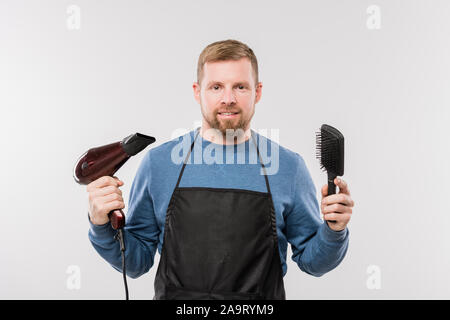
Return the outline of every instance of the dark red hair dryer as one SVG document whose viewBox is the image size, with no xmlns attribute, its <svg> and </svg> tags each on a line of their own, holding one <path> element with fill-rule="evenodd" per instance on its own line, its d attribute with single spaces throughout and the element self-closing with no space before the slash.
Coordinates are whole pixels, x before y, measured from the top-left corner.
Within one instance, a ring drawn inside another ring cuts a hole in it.
<svg viewBox="0 0 450 320">
<path fill-rule="evenodd" d="M 156 138 L 138 133 L 135 133 L 125 138 L 121 141 L 99 147 L 91 148 L 80 157 L 74 168 L 73 176 L 76 182 L 83 185 L 86 185 L 103 176 L 112 176 L 130 157 L 135 155 L 144 149 L 150 144 L 156 141 Z M 110 211 L 109 216 L 113 229 L 119 229 L 123 227 L 125 223 L 125 216 L 122 209 Z"/>
</svg>

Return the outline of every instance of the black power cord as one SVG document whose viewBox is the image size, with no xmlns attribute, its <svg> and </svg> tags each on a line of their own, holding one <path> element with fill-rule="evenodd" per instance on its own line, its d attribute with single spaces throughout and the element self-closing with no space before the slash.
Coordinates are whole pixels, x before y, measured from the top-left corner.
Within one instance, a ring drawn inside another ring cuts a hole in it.
<svg viewBox="0 0 450 320">
<path fill-rule="evenodd" d="M 124 237 L 123 228 L 119 228 L 115 236 L 115 240 L 118 240 L 120 244 L 120 247 L 122 259 L 122 267 L 123 275 L 125 290 L 126 300 L 129 300 L 128 288 L 127 284 L 126 273 L 125 254 L 125 244 Z"/>
</svg>

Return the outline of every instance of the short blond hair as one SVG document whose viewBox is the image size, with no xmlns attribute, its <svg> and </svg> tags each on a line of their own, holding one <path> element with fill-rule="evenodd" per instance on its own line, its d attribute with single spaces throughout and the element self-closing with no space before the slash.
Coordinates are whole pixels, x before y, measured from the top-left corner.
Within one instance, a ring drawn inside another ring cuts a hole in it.
<svg viewBox="0 0 450 320">
<path fill-rule="evenodd" d="M 202 81 L 204 64 L 208 62 L 212 62 L 230 60 L 238 60 L 245 57 L 249 59 L 251 63 L 254 75 L 256 85 L 258 82 L 258 66 L 257 59 L 252 49 L 245 44 L 241 42 L 236 40 L 228 39 L 229 40 L 218 41 L 210 44 L 204 48 L 200 55 L 198 60 L 197 71 L 197 82 L 200 84 L 201 79 Z"/>
</svg>

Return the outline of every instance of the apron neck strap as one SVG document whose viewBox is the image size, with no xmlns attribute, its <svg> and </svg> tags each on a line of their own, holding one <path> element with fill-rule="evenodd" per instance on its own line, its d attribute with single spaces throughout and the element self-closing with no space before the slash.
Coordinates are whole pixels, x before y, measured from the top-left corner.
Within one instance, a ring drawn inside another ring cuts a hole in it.
<svg viewBox="0 0 450 320">
<path fill-rule="evenodd" d="M 198 127 L 197 130 L 197 132 L 193 142 L 192 143 L 189 151 L 185 159 L 180 173 L 178 178 L 177 183 L 175 188 L 178 188 L 179 184 L 181 180 L 182 175 L 186 166 L 187 160 L 189 157 L 194 145 L 196 139 L 199 134 L 200 130 L 200 127 Z"/>
<path fill-rule="evenodd" d="M 254 138 L 253 131 L 251 131 L 251 135 L 252 135 L 251 139 L 255 145 L 259 159 L 260 159 L 260 163 L 262 167 L 263 168 L 265 181 L 268 193 L 271 194 L 270 187 L 265 167 L 260 154 L 259 149 Z M 200 127 L 198 127 L 197 130 L 194 140 L 191 145 L 190 149 L 185 159 L 180 173 L 178 178 L 177 183 L 175 188 L 178 188 L 180 181 L 187 163 L 187 161 L 193 149 L 194 145 L 195 142 L 200 131 Z"/>
</svg>

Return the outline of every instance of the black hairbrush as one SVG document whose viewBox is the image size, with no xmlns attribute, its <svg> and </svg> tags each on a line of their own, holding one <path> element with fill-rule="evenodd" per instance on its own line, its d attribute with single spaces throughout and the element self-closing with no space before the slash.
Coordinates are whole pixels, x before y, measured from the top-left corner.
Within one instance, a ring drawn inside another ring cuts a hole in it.
<svg viewBox="0 0 450 320">
<path fill-rule="evenodd" d="M 344 136 L 335 128 L 324 123 L 321 127 L 320 132 L 316 132 L 316 158 L 320 160 L 320 165 L 322 170 L 327 171 L 328 179 L 328 195 L 335 194 L 336 192 L 336 186 L 334 183 L 334 179 L 338 176 L 342 176 L 344 173 Z"/>
</svg>

